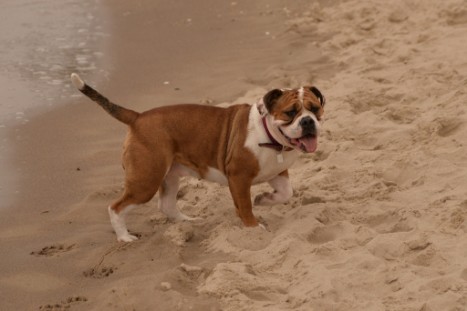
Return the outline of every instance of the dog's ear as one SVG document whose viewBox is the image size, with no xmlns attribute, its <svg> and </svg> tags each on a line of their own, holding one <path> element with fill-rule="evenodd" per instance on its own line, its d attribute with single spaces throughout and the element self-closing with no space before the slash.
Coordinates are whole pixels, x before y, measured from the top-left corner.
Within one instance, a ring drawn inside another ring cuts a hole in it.
<svg viewBox="0 0 467 311">
<path fill-rule="evenodd" d="M 322 106 L 323 108 L 326 102 L 324 95 L 322 95 L 322 93 L 315 87 L 310 87 L 310 91 L 320 100 L 321 107 Z"/>
<path fill-rule="evenodd" d="M 273 89 L 263 96 L 263 101 L 269 113 L 270 112 L 271 112 L 278 98 L 282 96 L 283 95 L 283 91 L 278 89 Z"/>
</svg>

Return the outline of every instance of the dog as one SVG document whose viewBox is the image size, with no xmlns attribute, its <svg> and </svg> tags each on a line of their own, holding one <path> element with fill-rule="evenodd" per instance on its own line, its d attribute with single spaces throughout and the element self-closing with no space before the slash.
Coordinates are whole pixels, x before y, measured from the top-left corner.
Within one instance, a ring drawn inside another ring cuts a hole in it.
<svg viewBox="0 0 467 311">
<path fill-rule="evenodd" d="M 254 205 L 273 205 L 287 202 L 292 196 L 293 192 L 287 170 L 302 153 L 312 153 L 317 149 L 320 130 L 320 122 L 324 112 L 325 98 L 319 90 L 313 86 L 290 89 L 274 89 L 268 92 L 255 105 L 239 104 L 224 108 L 214 106 L 187 104 L 159 107 L 140 113 L 117 105 L 86 84 L 77 74 L 73 72 L 71 79 L 74 86 L 85 95 L 97 103 L 112 116 L 130 128 L 124 143 L 123 166 L 125 173 L 125 183 L 123 195 L 108 207 L 111 224 L 119 241 L 130 242 L 139 239 L 127 231 L 124 216 L 131 208 L 149 201 L 159 190 L 159 208 L 171 220 L 191 220 L 195 219 L 180 212 L 176 206 L 176 201 L 180 177 L 189 176 L 228 185 L 237 213 L 244 225 L 248 227 L 261 226 L 253 214 L 250 190 L 251 185 L 268 182 L 274 191 L 260 194 L 254 198 Z"/>
</svg>

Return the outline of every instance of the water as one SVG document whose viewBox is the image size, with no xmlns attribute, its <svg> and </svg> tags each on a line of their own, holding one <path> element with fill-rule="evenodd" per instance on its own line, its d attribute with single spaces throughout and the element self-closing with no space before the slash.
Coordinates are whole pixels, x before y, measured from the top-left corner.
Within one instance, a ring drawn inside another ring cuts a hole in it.
<svg viewBox="0 0 467 311">
<path fill-rule="evenodd" d="M 2 0 L 0 6 L 0 77 L 0 208 L 9 205 L 21 193 L 17 185 L 22 168 L 12 166 L 11 161 L 14 154 L 15 143 L 23 139 L 20 128 L 37 115 L 65 104 L 75 96 L 80 96 L 70 87 L 69 76 L 72 71 L 85 72 L 99 72 L 98 64 L 104 53 L 98 48 L 108 35 L 103 29 L 98 17 L 102 12 L 98 1 L 90 1 L 22 0 Z"/>
</svg>

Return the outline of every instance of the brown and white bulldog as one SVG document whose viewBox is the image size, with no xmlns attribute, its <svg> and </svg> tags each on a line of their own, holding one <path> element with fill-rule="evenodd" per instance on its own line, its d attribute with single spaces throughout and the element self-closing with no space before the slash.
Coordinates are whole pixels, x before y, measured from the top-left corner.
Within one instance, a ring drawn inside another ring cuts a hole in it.
<svg viewBox="0 0 467 311">
<path fill-rule="evenodd" d="M 124 144 L 123 165 L 125 172 L 125 190 L 120 199 L 110 205 L 108 209 L 111 223 L 119 241 L 130 242 L 138 238 L 128 232 L 123 216 L 132 207 L 148 202 L 159 191 L 159 209 L 172 220 L 191 220 L 195 219 L 181 213 L 176 206 L 176 201 L 180 176 L 191 176 L 228 185 L 238 214 L 245 226 L 261 226 L 253 214 L 250 189 L 253 184 L 268 182 L 274 191 L 256 196 L 254 203 L 258 205 L 271 205 L 285 202 L 292 196 L 293 192 L 288 176 L 288 169 L 299 156 L 301 152 L 310 153 L 316 151 L 325 98 L 316 87 L 302 87 L 298 89 L 275 89 L 269 92 L 255 105 L 244 104 L 231 106 L 227 108 L 192 104 L 159 107 L 140 113 L 124 108 L 113 103 L 83 82 L 77 74 L 73 73 L 71 79 L 74 85 L 84 94 L 104 108 L 110 115 L 129 126 L 129 131 Z"/>
</svg>

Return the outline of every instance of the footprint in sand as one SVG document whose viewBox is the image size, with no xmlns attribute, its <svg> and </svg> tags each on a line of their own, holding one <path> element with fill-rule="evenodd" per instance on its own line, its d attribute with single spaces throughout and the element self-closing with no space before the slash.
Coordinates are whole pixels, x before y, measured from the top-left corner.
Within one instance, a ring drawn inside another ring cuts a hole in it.
<svg viewBox="0 0 467 311">
<path fill-rule="evenodd" d="M 394 101 L 395 95 L 389 96 L 382 94 L 374 93 L 367 91 L 357 91 L 347 97 L 346 102 L 350 105 L 351 111 L 355 114 L 360 114 L 364 112 L 371 111 L 376 111 L 380 110 L 384 107 L 391 105 Z"/>
<path fill-rule="evenodd" d="M 84 277 L 88 277 L 98 279 L 104 278 L 109 276 L 114 273 L 117 268 L 115 267 L 113 267 L 109 266 L 111 267 L 106 267 L 92 268 L 83 272 Z"/>
<path fill-rule="evenodd" d="M 438 118 L 433 121 L 436 123 L 436 134 L 442 137 L 447 137 L 451 135 L 456 133 L 459 128 L 464 124 L 462 120 L 458 118 Z"/>
<path fill-rule="evenodd" d="M 434 134 L 442 138 L 445 138 L 455 134 L 464 126 L 464 122 L 460 119 L 455 117 L 438 117 L 432 120 L 426 120 L 418 124 L 418 129 L 415 133 L 413 137 L 419 141 L 432 141 Z"/>
<path fill-rule="evenodd" d="M 31 255 L 38 256 L 44 256 L 48 257 L 53 256 L 58 256 L 59 254 L 68 252 L 75 248 L 75 244 L 68 245 L 62 244 L 55 244 L 55 245 L 43 247 L 40 251 L 34 251 L 30 253 Z"/>
<path fill-rule="evenodd" d="M 381 213 L 372 215 L 364 215 L 359 219 L 358 223 L 364 223 L 377 232 L 381 234 L 388 234 L 402 232 L 408 232 L 413 231 L 414 227 L 409 220 L 395 212 L 385 212 Z"/>
<path fill-rule="evenodd" d="M 74 305 L 88 301 L 87 300 L 87 298 L 82 296 L 72 296 L 74 297 L 70 297 L 65 300 L 60 302 L 60 303 L 53 304 L 41 305 L 38 310 L 45 311 L 61 311 L 68 310 Z"/>
<path fill-rule="evenodd" d="M 387 108 L 383 115 L 385 118 L 397 124 L 410 124 L 414 122 L 417 118 L 419 115 L 418 111 L 417 111 L 413 108 L 405 106 L 401 107 L 400 106 L 394 107 L 396 106 L 392 106 Z"/>
<path fill-rule="evenodd" d="M 333 225 L 316 227 L 307 237 L 307 239 L 310 243 L 315 244 L 323 244 L 334 240 L 340 236 L 343 232 L 343 228 L 340 225 L 336 224 L 338 225 Z"/>
<path fill-rule="evenodd" d="M 442 10 L 439 14 L 440 17 L 445 19 L 448 25 L 452 26 L 455 25 L 459 25 L 466 24 L 467 22 L 467 10 L 464 6 L 460 5 L 458 6 L 449 8 L 449 9 Z"/>
</svg>

